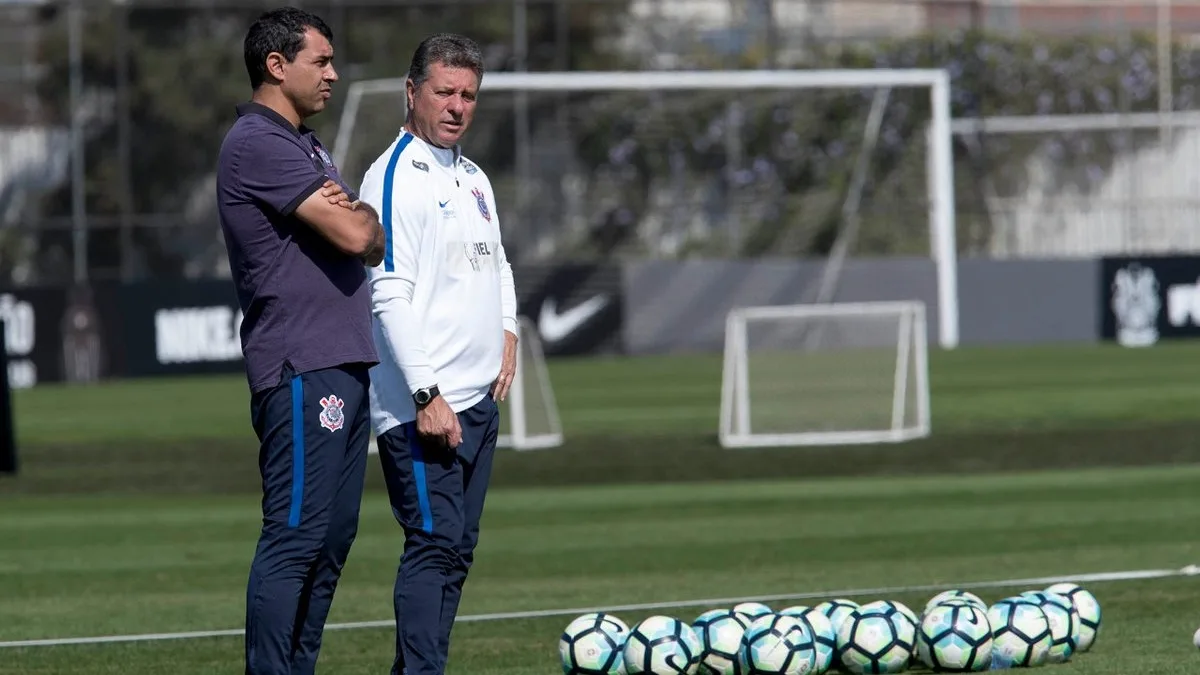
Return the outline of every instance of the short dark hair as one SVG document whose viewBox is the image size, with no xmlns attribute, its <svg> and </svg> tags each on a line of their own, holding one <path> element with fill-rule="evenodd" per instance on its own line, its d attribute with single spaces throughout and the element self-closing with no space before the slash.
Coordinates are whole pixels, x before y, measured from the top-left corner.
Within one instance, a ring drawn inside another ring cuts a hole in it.
<svg viewBox="0 0 1200 675">
<path fill-rule="evenodd" d="M 463 35 L 448 33 L 440 33 L 428 37 L 419 44 L 414 53 L 408 76 L 418 88 L 429 77 L 431 64 L 438 63 L 454 68 L 464 68 L 472 70 L 481 82 L 484 72 L 484 68 L 482 52 L 478 44 L 473 40 Z"/>
<path fill-rule="evenodd" d="M 282 7 L 262 14 L 250 27 L 244 39 L 244 59 L 252 89 L 257 89 L 267 79 L 266 59 L 271 52 L 279 52 L 290 64 L 304 46 L 305 34 L 308 28 L 315 29 L 332 43 L 333 39 L 332 30 L 321 18 L 312 13 L 292 7 Z"/>
</svg>

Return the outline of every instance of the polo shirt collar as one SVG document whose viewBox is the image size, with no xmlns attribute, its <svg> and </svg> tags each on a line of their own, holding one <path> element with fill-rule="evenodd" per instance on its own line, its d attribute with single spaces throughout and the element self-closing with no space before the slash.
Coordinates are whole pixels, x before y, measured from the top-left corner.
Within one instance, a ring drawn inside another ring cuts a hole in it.
<svg viewBox="0 0 1200 675">
<path fill-rule="evenodd" d="M 289 121 L 276 111 L 266 106 L 254 101 L 242 102 L 236 106 L 237 115 L 240 117 L 252 114 L 257 114 L 286 129 L 297 138 L 300 138 L 302 134 L 308 133 L 312 131 L 303 124 L 298 128 L 292 125 Z"/>
</svg>

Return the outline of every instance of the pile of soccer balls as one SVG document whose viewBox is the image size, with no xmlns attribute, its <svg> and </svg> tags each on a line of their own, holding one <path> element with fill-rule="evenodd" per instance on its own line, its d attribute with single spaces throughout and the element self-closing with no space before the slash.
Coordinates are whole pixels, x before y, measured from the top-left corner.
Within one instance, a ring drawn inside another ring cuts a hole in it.
<svg viewBox="0 0 1200 675">
<path fill-rule="evenodd" d="M 1074 583 L 1059 583 L 1040 591 L 1029 591 L 997 601 L 990 608 L 973 593 L 952 589 L 931 598 L 920 617 L 900 602 L 881 600 L 862 605 L 839 598 L 811 606 L 793 606 L 776 612 L 764 604 L 749 602 L 704 612 L 689 625 L 676 618 L 656 614 L 630 627 L 612 614 L 594 613 L 578 617 L 567 626 L 558 645 L 565 675 L 819 675 L 826 672 L 871 673 L 898 673 L 923 666 L 936 672 L 972 672 L 1063 663 L 1093 647 L 1101 624 L 1101 609 L 1094 595 Z"/>
</svg>

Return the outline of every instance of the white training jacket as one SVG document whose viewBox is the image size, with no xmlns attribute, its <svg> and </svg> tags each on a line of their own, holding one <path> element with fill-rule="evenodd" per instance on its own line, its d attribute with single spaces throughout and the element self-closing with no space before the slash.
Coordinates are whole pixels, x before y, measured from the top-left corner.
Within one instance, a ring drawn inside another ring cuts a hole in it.
<svg viewBox="0 0 1200 675">
<path fill-rule="evenodd" d="M 377 435 L 416 418 L 412 393 L 434 384 L 455 413 L 471 408 L 487 394 L 500 371 L 505 330 L 517 334 L 517 304 L 511 268 L 504 254 L 491 184 L 482 169 L 462 156 L 460 149 L 436 148 L 404 130 L 366 171 L 358 196 L 377 211 L 386 236 L 384 262 L 368 271 L 373 313 L 373 333 L 381 362 L 370 370 L 370 400 L 373 426 Z"/>
</svg>

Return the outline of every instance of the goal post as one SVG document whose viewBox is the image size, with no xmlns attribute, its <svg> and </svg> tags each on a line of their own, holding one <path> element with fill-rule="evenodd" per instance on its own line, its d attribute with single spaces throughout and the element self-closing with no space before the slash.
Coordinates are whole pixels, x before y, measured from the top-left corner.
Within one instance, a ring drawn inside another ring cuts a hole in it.
<svg viewBox="0 0 1200 675">
<path fill-rule="evenodd" d="M 724 448 L 862 444 L 904 442 L 931 434 L 925 304 L 917 301 L 743 307 L 727 314 L 718 440 Z"/>
<path fill-rule="evenodd" d="M 564 440 L 557 405 L 537 327 L 529 318 L 523 316 L 518 318 L 518 343 L 516 372 L 507 400 L 501 404 L 501 433 L 496 445 L 519 450 L 545 449 L 561 446 Z"/>
<path fill-rule="evenodd" d="M 812 90 L 858 92 L 867 90 L 896 89 L 928 90 L 928 120 L 921 120 L 918 141 L 925 149 L 925 165 L 914 170 L 925 175 L 925 212 L 918 218 L 927 220 L 930 254 L 936 266 L 938 342 L 945 349 L 955 348 L 959 341 L 956 237 L 949 73 L 942 69 L 834 69 L 830 70 L 661 71 L 508 72 L 490 73 L 483 78 L 480 91 L 512 93 L 515 108 L 551 111 L 572 123 L 598 108 L 607 115 L 603 93 L 644 96 L 645 100 L 630 109 L 651 112 L 664 109 L 663 99 L 691 91 L 720 99 L 725 91 L 728 105 L 738 108 L 760 94 Z M 549 147 L 563 140 L 553 134 L 538 135 L 535 151 L 547 177 L 536 190 L 563 190 L 535 200 L 527 199 L 531 185 L 517 185 L 511 198 L 502 198 L 500 184 L 512 181 L 491 176 L 502 210 L 532 203 L 540 210 L 577 207 L 578 212 L 568 218 L 557 212 L 522 212 L 513 227 L 557 231 L 580 222 L 595 223 L 623 191 L 616 171 L 601 175 L 564 172 L 565 156 Z M 385 147 L 403 121 L 404 78 L 357 81 L 349 85 L 338 124 L 332 155 L 345 176 L 351 176 Z M 685 103 L 660 116 L 654 128 L 675 151 L 692 144 L 682 137 L 666 139 L 667 125 L 684 128 L 694 121 L 701 126 L 687 133 L 720 133 L 720 123 L 704 129 L 704 123 L 685 119 L 690 109 Z M 692 203 L 682 204 L 671 218 L 658 213 L 653 222 L 672 221 L 680 226 L 668 239 L 684 240 L 705 207 Z M 675 159 L 665 156 L 664 147 L 651 149 L 657 178 L 670 183 Z M 511 143 L 513 132 L 506 121 L 492 132 L 469 142 L 484 146 Z M 518 165 L 529 167 L 530 149 L 506 147 L 497 157 L 515 158 Z M 747 192 L 747 206 L 727 217 L 734 228 L 758 202 Z M 588 147 L 589 152 L 618 156 L 629 149 L 630 142 L 614 147 Z M 597 197 L 584 201 L 577 193 L 580 182 L 591 181 Z M 492 118 L 508 114 L 502 101 L 496 101 Z M 910 114 L 913 107 L 896 102 L 897 115 Z M 529 248 L 541 248 L 545 238 L 530 236 Z M 596 95 L 598 99 L 577 98 L 578 108 L 564 107 L 581 94 Z M 697 171 L 712 171 L 711 165 L 698 164 Z M 475 124 L 487 123 L 488 115 L 482 114 Z M 730 110 L 731 120 L 746 113 Z M 650 201 L 662 196 L 661 192 L 644 197 Z M 846 109 L 834 106 L 830 111 L 845 113 Z M 919 201 L 919 193 L 906 195 Z"/>
</svg>

